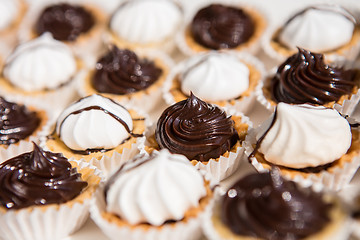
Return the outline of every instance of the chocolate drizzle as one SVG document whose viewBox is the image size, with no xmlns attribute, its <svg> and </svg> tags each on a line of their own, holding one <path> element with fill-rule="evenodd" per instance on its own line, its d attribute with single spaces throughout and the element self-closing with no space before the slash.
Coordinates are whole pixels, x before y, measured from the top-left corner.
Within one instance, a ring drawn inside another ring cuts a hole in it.
<svg viewBox="0 0 360 240">
<path fill-rule="evenodd" d="M 239 139 L 237 132 L 234 127 L 234 123 L 228 115 L 222 110 L 216 106 L 207 103 L 197 98 L 191 92 L 191 96 L 186 100 L 177 103 L 169 107 L 163 112 L 158 121 L 155 136 L 160 148 L 166 148 L 171 152 L 185 155 L 190 160 L 207 161 L 212 158 L 217 158 L 222 154 L 231 149 Z"/>
<path fill-rule="evenodd" d="M 323 105 L 330 102 L 339 100 L 341 96 L 351 94 L 355 86 L 356 72 L 355 70 L 346 70 L 343 68 L 338 68 L 329 66 L 324 63 L 324 58 L 322 54 L 312 53 L 304 49 L 298 48 L 298 53 L 291 56 L 279 67 L 276 74 L 271 81 L 271 89 L 272 99 L 277 102 L 281 102 L 297 104 L 308 103 Z"/>
<path fill-rule="evenodd" d="M 302 239 L 312 235 L 322 230 L 330 221 L 329 213 L 332 205 L 323 201 L 321 193 L 315 193 L 309 188 L 304 189 L 297 186 L 294 182 L 285 180 L 281 177 L 278 169 L 272 169 L 271 173 L 252 174 L 245 177 L 234 184 L 227 192 L 222 200 L 221 215 L 221 219 L 224 224 L 229 227 L 231 231 L 238 235 L 247 236 L 264 239 Z"/>
<path fill-rule="evenodd" d="M 31 135 L 39 126 L 41 121 L 36 112 L 29 111 L 24 105 L 19 105 L 15 103 L 6 101 L 4 98 L 0 97 L 0 144 L 7 145 L 13 144 Z"/>
<path fill-rule="evenodd" d="M 95 23 L 94 17 L 90 14 L 87 10 L 80 6 L 73 6 L 69 4 L 63 3 L 61 4 L 53 5 L 48 7 L 43 11 L 39 17 L 35 27 L 35 30 L 39 36 L 40 35 L 45 32 L 49 32 L 53 35 L 54 39 L 62 41 L 74 41 L 82 34 L 88 32 L 92 28 Z"/>
<path fill-rule="evenodd" d="M 34 147 L 33 151 L 22 154 L 6 161 L 0 164 L 0 205 L 9 209 L 20 209 L 35 205 L 60 204 L 68 201 L 78 196 L 87 185 L 87 183 L 81 180 L 81 174 L 77 172 L 76 168 L 72 168 L 70 163 L 62 154 L 49 152 L 43 150 L 34 143 Z"/>
<path fill-rule="evenodd" d="M 92 86 L 100 93 L 109 93 L 122 95 L 131 93 L 146 89 L 159 79 L 163 71 L 155 65 L 154 62 L 147 59 L 139 59 L 135 53 L 127 49 L 123 50 L 118 49 L 115 45 L 105 56 L 100 59 L 96 65 L 96 69 L 91 81 Z"/>
<path fill-rule="evenodd" d="M 210 49 L 219 49 L 234 48 L 247 41 L 248 41 L 254 32 L 255 25 L 250 16 L 241 9 L 225 6 L 218 4 L 213 4 L 198 11 L 191 24 L 191 34 L 196 42 Z"/>
</svg>

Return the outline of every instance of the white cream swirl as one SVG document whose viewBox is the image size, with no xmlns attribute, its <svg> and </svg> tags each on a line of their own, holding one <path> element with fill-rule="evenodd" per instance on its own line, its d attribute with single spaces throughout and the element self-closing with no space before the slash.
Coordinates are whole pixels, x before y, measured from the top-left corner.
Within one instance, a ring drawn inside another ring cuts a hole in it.
<svg viewBox="0 0 360 240">
<path fill-rule="evenodd" d="M 109 99 L 102 96 L 94 94 L 79 100 L 68 107 L 61 113 L 57 120 L 56 131 L 57 134 L 67 147 L 73 150 L 83 151 L 89 149 L 111 149 L 117 146 L 130 136 L 129 131 L 132 131 L 133 127 L 133 122 L 130 113 L 122 106 Z"/>
<path fill-rule="evenodd" d="M 19 14 L 19 11 L 20 5 L 18 0 L 1 0 L 0 3 L 0 31 L 7 29 L 16 19 L 16 18 Z"/>
<path fill-rule="evenodd" d="M 131 224 L 148 223 L 155 226 L 159 226 L 168 220 L 180 220 L 184 217 L 184 213 L 192 207 L 198 206 L 201 198 L 206 195 L 206 191 L 203 178 L 199 171 L 182 155 L 171 154 L 168 150 L 164 149 L 159 152 L 155 152 L 150 156 L 145 156 L 128 163 L 110 178 L 106 195 L 107 211 L 116 214 Z"/>
<path fill-rule="evenodd" d="M 52 38 L 51 34 L 47 33 L 39 37 L 28 42 L 24 43 L 17 47 L 13 53 L 6 59 L 6 64 L 4 68 L 4 76 L 15 86 L 26 91 L 33 91 L 49 89 L 53 89 L 71 80 L 77 69 L 77 65 L 75 57 L 70 48 L 65 44 Z"/>
<path fill-rule="evenodd" d="M 349 124 L 336 110 L 327 108 L 320 106 L 316 107 L 308 104 L 296 105 L 292 105 L 284 103 L 278 103 L 276 111 L 276 118 L 274 123 L 266 134 L 260 145 L 259 152 L 263 153 L 266 160 L 277 165 L 294 168 L 301 168 L 321 166 L 332 162 L 344 155 L 350 147 L 352 136 Z M 256 136 L 257 140 L 266 132 L 274 118 L 274 114 L 270 118 L 261 125 Z"/>
<path fill-rule="evenodd" d="M 337 7 L 327 6 L 310 8 L 303 13 L 296 16 L 287 23 L 280 33 L 279 40 L 290 49 L 295 50 L 299 47 L 304 48 L 310 51 L 320 52 L 332 50 L 336 49 L 346 44 L 351 40 L 355 26 L 349 14 Z"/>
<path fill-rule="evenodd" d="M 219 101 L 233 99 L 238 97 L 249 88 L 249 70 L 245 63 L 244 63 L 234 55 L 223 52 L 216 52 L 214 51 L 204 54 L 197 55 L 191 58 L 186 62 L 180 78 L 181 84 L 181 91 L 186 95 L 190 95 L 191 91 L 200 98 L 206 101 Z"/>
<path fill-rule="evenodd" d="M 174 2 L 167 0 L 134 0 L 132 1 L 128 1 L 121 5 L 119 9 L 114 14 L 111 19 L 110 26 L 111 30 L 118 36 L 126 41 L 143 44 L 150 43 L 159 42 L 169 37 L 176 31 L 180 24 L 182 19 L 182 14 L 180 9 Z"/>
</svg>

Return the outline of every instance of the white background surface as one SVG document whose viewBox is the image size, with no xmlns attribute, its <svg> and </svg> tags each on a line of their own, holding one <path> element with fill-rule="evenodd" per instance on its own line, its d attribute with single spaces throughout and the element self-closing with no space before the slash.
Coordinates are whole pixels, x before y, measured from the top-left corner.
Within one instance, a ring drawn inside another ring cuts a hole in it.
<svg viewBox="0 0 360 240">
<path fill-rule="evenodd" d="M 360 0 L 340 0 L 334 1 L 294 0 L 247 0 L 249 1 L 241 0 L 239 2 L 247 2 L 257 6 L 268 13 L 269 21 L 274 25 L 280 25 L 293 12 L 307 5 L 311 5 L 317 3 L 340 3 L 348 5 L 352 5 L 359 9 L 360 9 Z M 89 219 L 81 229 L 71 236 L 65 239 L 68 240 L 89 240 L 96 239 L 98 240 L 107 239 L 92 221 Z M 270 114 L 259 104 L 255 104 L 251 112 L 248 113 L 255 126 Z M 88 2 L 100 3 L 99 6 L 103 7 L 108 12 L 112 12 L 113 10 L 121 1 L 117 0 L 77 0 L 83 2 Z M 186 10 L 193 11 L 196 9 L 196 5 L 205 2 L 211 2 L 207 0 L 182 0 L 185 4 Z M 222 183 L 223 186 L 227 186 L 250 169 L 243 169 Z M 257 55 L 265 64 L 268 70 L 269 69 L 276 65 L 261 52 Z M 153 117 L 156 118 L 158 114 L 160 114 L 165 106 L 163 103 L 154 114 L 153 112 Z M 33 3 L 35 0 L 28 0 Z M 45 1 L 43 0 L 37 0 L 35 1 Z"/>
</svg>

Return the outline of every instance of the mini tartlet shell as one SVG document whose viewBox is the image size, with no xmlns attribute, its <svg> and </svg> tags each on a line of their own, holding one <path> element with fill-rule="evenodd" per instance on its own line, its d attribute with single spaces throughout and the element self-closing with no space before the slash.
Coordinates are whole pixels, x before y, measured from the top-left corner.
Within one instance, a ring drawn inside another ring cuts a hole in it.
<svg viewBox="0 0 360 240">
<path fill-rule="evenodd" d="M 245 51 L 254 54 L 258 51 L 260 47 L 260 43 L 268 26 L 268 18 L 264 11 L 257 6 L 252 6 L 248 4 L 245 5 L 235 0 L 229 0 L 225 1 L 211 1 L 198 8 L 200 9 L 211 4 L 215 4 L 217 3 L 229 6 L 241 8 L 245 12 L 251 16 L 256 26 L 255 31 L 253 35 L 247 42 L 243 43 L 236 47 L 231 49 L 237 51 Z M 190 29 L 189 27 L 191 23 L 193 16 L 189 17 L 185 20 L 185 24 L 181 31 L 177 34 L 176 39 L 176 43 L 178 47 L 182 53 L 188 56 L 201 52 L 204 52 L 212 50 L 201 45 L 196 42 L 191 35 Z"/>
<path fill-rule="evenodd" d="M 174 64 L 171 58 L 166 54 L 159 51 L 144 51 L 137 56 L 141 59 L 145 58 L 154 61 L 155 65 L 161 69 L 162 73 L 157 81 L 156 81 L 146 89 L 138 91 L 133 93 L 122 95 L 107 93 L 100 93 L 93 87 L 91 83 L 91 79 L 94 73 L 94 69 L 81 73 L 82 77 L 79 77 L 78 82 L 78 91 L 80 96 L 87 96 L 93 94 L 100 94 L 104 96 L 117 101 L 122 104 L 130 105 L 140 109 L 146 112 L 149 112 L 155 108 L 159 103 L 162 99 L 162 87 L 170 71 Z"/>
<path fill-rule="evenodd" d="M 55 132 L 47 136 L 43 136 L 41 140 L 40 146 L 44 148 L 45 150 L 49 150 L 53 152 L 61 152 L 65 157 L 69 158 L 73 157 L 76 159 L 83 159 L 88 162 L 93 158 L 101 159 L 105 155 L 110 157 L 115 153 L 113 152 L 123 153 L 124 149 L 130 149 L 131 152 L 138 150 L 138 146 L 145 140 L 143 135 L 146 128 L 146 118 L 138 113 L 134 110 L 128 109 L 129 112 L 133 120 L 133 127 L 132 134 L 128 140 L 114 148 L 105 152 L 99 151 L 91 153 L 88 155 L 79 154 L 74 152 L 65 145 Z M 53 124 L 48 126 L 49 129 L 54 129 L 55 124 Z M 136 136 L 140 134 L 142 136 Z"/>
<path fill-rule="evenodd" d="M 174 222 L 166 223 L 160 226 L 152 226 L 146 223 L 142 224 L 132 225 L 113 214 L 106 212 L 106 205 L 104 197 L 103 186 L 98 189 L 95 195 L 95 198 L 90 209 L 91 217 L 103 232 L 111 239 L 117 239 L 119 238 L 132 240 L 139 239 L 147 240 L 168 239 L 180 240 L 184 239 L 199 239 L 201 235 L 201 223 L 203 219 L 203 215 L 213 198 L 213 191 L 210 187 L 210 183 L 205 180 L 205 184 L 207 195 L 200 199 L 199 206 L 186 211 L 184 219 Z"/>
<path fill-rule="evenodd" d="M 218 182 L 228 177 L 236 171 L 239 167 L 244 154 L 244 148 L 242 142 L 245 138 L 247 134 L 248 130 L 252 128 L 252 123 L 249 118 L 240 113 L 232 109 L 227 111 L 231 115 L 231 118 L 235 123 L 234 127 L 237 131 L 240 139 L 231 149 L 215 159 L 211 159 L 207 161 L 201 162 L 197 160 L 189 160 L 193 165 L 200 170 L 205 171 L 211 178 L 213 180 Z M 154 124 L 147 129 L 145 134 L 146 138 L 144 149 L 145 152 L 150 153 L 155 150 L 159 150 L 159 147 L 156 141 L 155 136 L 155 131 L 156 125 Z"/>
<path fill-rule="evenodd" d="M 225 100 L 221 101 L 211 101 L 209 102 L 219 106 L 231 109 L 233 108 L 240 112 L 246 112 L 250 107 L 252 102 L 255 95 L 254 93 L 257 88 L 257 86 L 261 84 L 266 74 L 265 75 L 266 70 L 262 62 L 255 57 L 249 54 L 245 53 L 238 53 L 234 51 L 227 51 L 227 53 L 235 56 L 243 63 L 248 67 L 249 71 L 249 88 L 238 97 L 234 99 Z M 168 76 L 164 85 L 163 92 L 163 97 L 166 103 L 170 105 L 188 98 L 181 90 L 180 74 L 184 71 L 186 60 L 177 64 L 171 71 Z"/>
<path fill-rule="evenodd" d="M 88 210 L 90 206 L 91 199 L 100 181 L 99 173 L 94 167 L 90 167 L 88 163 L 77 161 L 71 159 L 69 160 L 73 167 L 77 167 L 78 171 L 82 174 L 82 180 L 88 182 L 88 185 L 79 196 L 63 204 L 52 204 L 41 206 L 34 206 L 17 210 L 8 210 L 2 207 L 0 209 L 0 222 L 1 226 L 0 231 L 1 235 L 6 239 L 17 240 L 30 239 L 37 240 L 62 239 L 80 228 L 85 222 L 88 216 Z"/>
</svg>

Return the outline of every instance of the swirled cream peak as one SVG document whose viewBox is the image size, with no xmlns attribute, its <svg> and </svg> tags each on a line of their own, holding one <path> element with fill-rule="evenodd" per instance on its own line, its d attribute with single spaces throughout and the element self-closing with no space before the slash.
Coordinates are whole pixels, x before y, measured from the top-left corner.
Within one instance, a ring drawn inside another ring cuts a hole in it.
<svg viewBox="0 0 360 240">
<path fill-rule="evenodd" d="M 141 44 L 148 43 L 159 42 L 171 36 L 171 35 L 177 28 L 181 22 L 182 18 L 181 10 L 174 2 L 165 0 L 136 0 L 134 1 L 128 1 L 121 5 L 112 17 L 110 24 L 111 30 L 119 37 L 127 41 Z"/>
<path fill-rule="evenodd" d="M 4 76 L 12 84 L 18 88 L 28 91 L 44 90 L 49 89 L 54 89 L 71 80 L 76 71 L 77 65 L 75 58 L 70 48 L 63 43 L 52 38 L 51 34 L 45 34 L 41 36 L 23 44 L 16 48 L 14 52 L 7 58 L 4 70 Z"/>
<path fill-rule="evenodd" d="M 332 162 L 344 155 L 350 147 L 352 136 L 349 124 L 335 109 L 331 109 L 320 106 L 313 106 L 308 104 L 298 105 L 292 105 L 284 103 L 279 103 L 274 114 L 266 121 L 261 125 L 256 137 L 258 139 L 263 138 L 260 142 L 259 152 L 263 153 L 267 161 L 274 164 L 297 169 L 301 168 L 321 166 Z"/>
<path fill-rule="evenodd" d="M 100 95 L 94 94 L 81 99 L 68 107 L 62 112 L 57 120 L 56 133 L 68 148 L 77 151 L 105 150 L 114 148 L 120 144 L 129 137 L 133 126 L 131 115 L 124 107 L 111 100 Z"/>
<path fill-rule="evenodd" d="M 279 40 L 286 46 L 291 49 L 296 50 L 296 47 L 300 47 L 305 48 L 311 51 L 323 52 L 326 51 L 333 50 L 342 46 L 349 42 L 352 38 L 355 25 L 350 14 L 343 9 L 337 6 L 327 6 L 316 6 L 307 8 L 294 16 L 288 21 L 282 29 L 279 35 Z"/>
<path fill-rule="evenodd" d="M 170 154 L 168 150 L 162 150 L 159 152 L 155 152 L 149 156 L 144 156 L 127 163 L 112 176 L 106 186 L 106 195 L 107 211 L 117 215 L 131 224 L 148 223 L 152 225 L 159 226 L 168 221 L 176 221 L 184 218 L 184 213 L 192 207 L 197 207 L 201 198 L 206 194 L 203 177 L 201 175 L 183 155 Z"/>
<path fill-rule="evenodd" d="M 189 95 L 191 91 L 200 98 L 206 101 L 219 101 L 233 99 L 238 97 L 249 88 L 249 68 L 235 56 L 230 54 L 224 53 L 210 52 L 210 53 L 198 55 L 188 60 L 180 77 L 181 83 L 181 89 L 184 94 Z"/>
<path fill-rule="evenodd" d="M 3 30 L 4 30 L 10 26 L 15 20 L 15 19 L 18 15 L 19 9 L 19 5 L 20 5 L 18 0 L 3 0 L 1 1 L 0 2 L 0 31 Z"/>
</svg>

